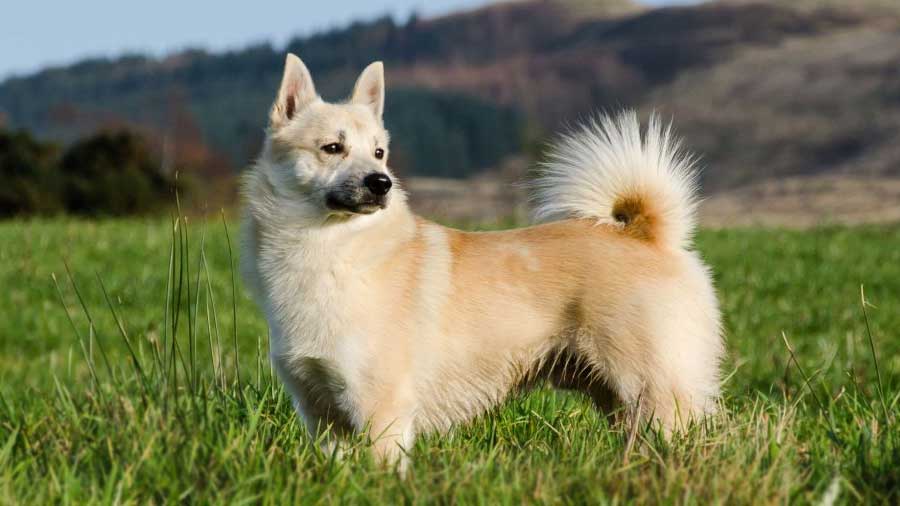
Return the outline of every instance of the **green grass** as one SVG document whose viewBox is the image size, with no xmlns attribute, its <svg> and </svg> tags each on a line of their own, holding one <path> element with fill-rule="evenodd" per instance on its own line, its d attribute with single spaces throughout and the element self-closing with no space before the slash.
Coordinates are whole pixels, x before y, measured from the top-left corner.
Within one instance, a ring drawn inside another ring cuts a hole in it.
<svg viewBox="0 0 900 506">
<path fill-rule="evenodd" d="M 238 281 L 232 298 L 232 262 L 222 222 L 182 224 L 176 231 L 167 220 L 89 222 L 57 220 L 0 223 L 0 504 L 139 504 L 172 502 L 289 504 L 321 502 L 507 504 L 528 503 L 817 503 L 834 495 L 839 503 L 897 503 L 900 499 L 900 334 L 900 227 L 834 228 L 800 231 L 746 229 L 702 232 L 698 247 L 713 268 L 725 318 L 729 354 L 723 413 L 666 443 L 642 429 L 636 450 L 626 455 L 623 429 L 609 426 L 581 396 L 537 390 L 447 435 L 425 437 L 415 446 L 410 473 L 405 479 L 372 464 L 360 440 L 341 460 L 320 452 L 306 437 L 266 363 L 266 325 Z M 868 301 L 869 335 L 862 307 L 860 285 Z M 879 391 L 873 347 L 884 389 Z M 794 364 L 782 335 L 791 343 L 796 359 Z M 228 230 L 236 247 L 236 225 Z"/>
</svg>

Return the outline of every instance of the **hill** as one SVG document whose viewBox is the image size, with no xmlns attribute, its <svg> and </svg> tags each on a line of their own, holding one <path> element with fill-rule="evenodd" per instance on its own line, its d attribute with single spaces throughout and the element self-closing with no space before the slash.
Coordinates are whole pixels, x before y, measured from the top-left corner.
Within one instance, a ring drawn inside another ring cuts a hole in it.
<svg viewBox="0 0 900 506">
<path fill-rule="evenodd" d="M 10 126 L 30 129 L 42 137 L 68 142 L 98 128 L 124 125 L 139 129 L 171 152 L 176 163 L 191 167 L 240 169 L 255 155 L 286 50 L 304 58 L 325 97 L 338 98 L 347 92 L 357 72 L 370 60 L 385 60 L 390 91 L 385 115 L 395 143 L 393 163 L 405 174 L 462 177 L 494 167 L 515 154 L 533 155 L 549 134 L 595 110 L 629 107 L 671 115 L 688 146 L 703 153 L 707 189 L 727 189 L 775 177 L 838 173 L 900 175 L 900 86 L 900 10 L 881 0 L 854 3 L 823 0 L 796 2 L 729 0 L 682 7 L 651 9 L 626 1 L 537 0 L 505 3 L 433 19 L 380 19 L 293 40 L 281 49 L 262 44 L 223 54 L 192 50 L 157 59 L 134 55 L 111 60 L 92 60 L 8 80 L 0 84 L 0 114 Z"/>
</svg>

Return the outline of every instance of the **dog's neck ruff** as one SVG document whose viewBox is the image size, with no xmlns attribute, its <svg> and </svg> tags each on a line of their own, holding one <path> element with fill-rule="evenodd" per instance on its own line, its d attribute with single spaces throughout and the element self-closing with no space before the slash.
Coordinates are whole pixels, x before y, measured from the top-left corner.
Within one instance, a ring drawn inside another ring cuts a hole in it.
<svg viewBox="0 0 900 506">
<path fill-rule="evenodd" d="M 263 184 L 256 187 L 249 185 L 245 188 L 254 195 L 248 208 L 251 219 L 245 250 L 259 285 L 260 302 L 265 309 L 273 336 L 272 351 L 274 355 L 288 355 L 296 359 L 303 357 L 330 358 L 336 353 L 335 348 L 346 333 L 345 324 L 352 304 L 348 305 L 346 297 L 361 287 L 371 285 L 367 277 L 378 273 L 377 267 L 389 261 L 415 236 L 417 223 L 399 192 L 387 208 L 370 215 L 360 215 L 338 220 L 311 219 L 304 212 L 311 211 L 311 204 L 287 200 L 276 195 Z"/>
</svg>

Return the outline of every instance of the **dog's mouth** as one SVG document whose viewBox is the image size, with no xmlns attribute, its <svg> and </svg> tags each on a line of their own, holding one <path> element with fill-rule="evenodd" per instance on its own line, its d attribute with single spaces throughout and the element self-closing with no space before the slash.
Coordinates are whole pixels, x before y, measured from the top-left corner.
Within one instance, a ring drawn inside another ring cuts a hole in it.
<svg viewBox="0 0 900 506">
<path fill-rule="evenodd" d="M 337 193 L 329 193 L 326 197 L 326 206 L 329 210 L 344 213 L 366 215 L 374 213 L 379 210 L 386 208 L 387 200 L 384 196 L 378 196 L 369 198 L 365 200 L 345 200 Z"/>
</svg>

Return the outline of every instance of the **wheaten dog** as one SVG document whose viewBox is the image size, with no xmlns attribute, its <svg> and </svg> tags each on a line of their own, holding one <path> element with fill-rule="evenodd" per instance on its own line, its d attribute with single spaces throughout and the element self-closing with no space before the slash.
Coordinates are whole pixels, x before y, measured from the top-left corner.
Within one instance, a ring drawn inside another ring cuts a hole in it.
<svg viewBox="0 0 900 506">
<path fill-rule="evenodd" d="M 487 411 L 519 388 L 546 377 L 558 387 L 582 389 L 606 410 L 619 402 L 670 430 L 713 409 L 719 389 L 719 364 L 723 351 L 716 296 L 707 269 L 689 245 L 694 225 L 694 176 L 689 160 L 680 154 L 668 131 L 652 119 L 643 137 L 635 114 L 600 119 L 556 143 L 535 185 L 536 217 L 554 222 L 505 232 L 467 233 L 435 224 L 411 214 L 404 195 L 387 165 L 389 144 L 383 124 L 384 82 L 381 62 L 364 69 L 347 103 L 327 104 L 317 96 L 308 70 L 296 56 L 288 55 L 283 79 L 271 112 L 268 133 L 261 155 L 244 180 L 245 215 L 242 260 L 245 275 L 267 317 L 271 336 L 271 360 L 311 434 L 368 432 L 376 455 L 390 462 L 403 461 L 417 434 L 447 429 Z"/>
</svg>

